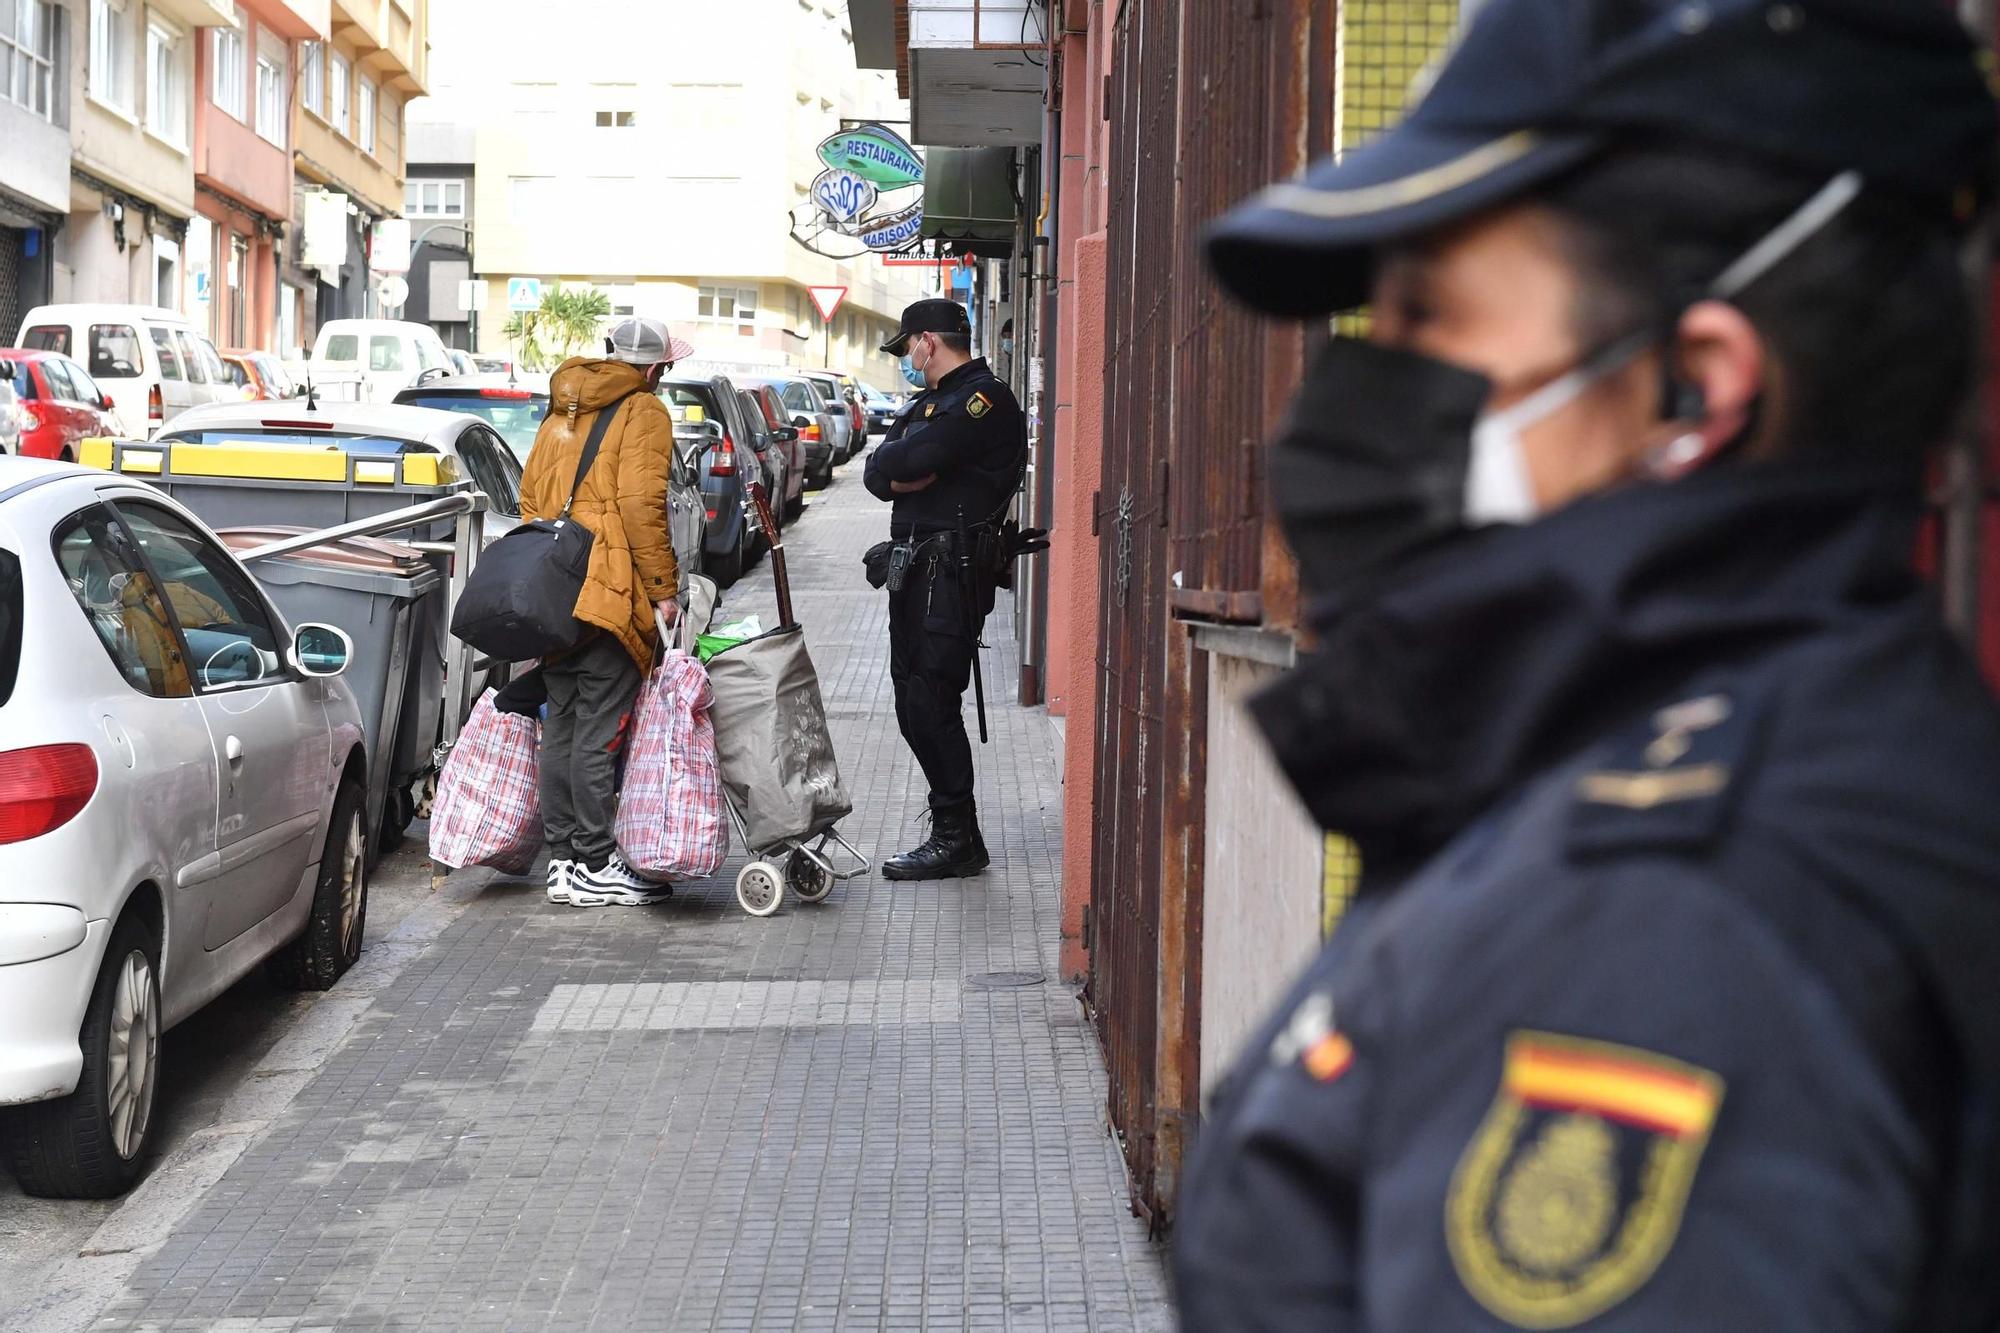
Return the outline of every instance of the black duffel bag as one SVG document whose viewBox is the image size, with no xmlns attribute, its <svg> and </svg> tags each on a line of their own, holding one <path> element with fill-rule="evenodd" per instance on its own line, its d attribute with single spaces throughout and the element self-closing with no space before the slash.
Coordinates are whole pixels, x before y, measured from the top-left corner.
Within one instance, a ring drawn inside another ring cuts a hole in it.
<svg viewBox="0 0 2000 1333">
<path fill-rule="evenodd" d="M 566 651 L 580 644 L 588 629 L 574 614 L 589 567 L 594 535 L 580 523 L 569 519 L 576 495 L 597 456 L 607 430 L 628 394 L 606 405 L 595 417 L 566 503 L 558 518 L 524 523 L 493 543 L 481 556 L 452 616 L 451 634 L 498 661 L 525 662 Z"/>
</svg>

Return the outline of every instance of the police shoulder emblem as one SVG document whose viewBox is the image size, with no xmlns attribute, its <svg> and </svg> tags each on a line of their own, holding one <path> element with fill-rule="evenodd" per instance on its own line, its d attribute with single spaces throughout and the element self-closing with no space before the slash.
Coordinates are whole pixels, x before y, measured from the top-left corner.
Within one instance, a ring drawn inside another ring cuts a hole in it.
<svg viewBox="0 0 2000 1333">
<path fill-rule="evenodd" d="M 924 415 L 928 418 L 934 415 L 936 410 L 936 403 L 933 401 L 926 404 Z"/>
<path fill-rule="evenodd" d="M 1714 1073 L 1642 1050 L 1531 1031 L 1510 1034 L 1499 1093 L 1455 1169 L 1446 1204 L 1446 1237 L 1456 1270 L 1469 1292 L 1492 1313 L 1520 1329 L 1565 1329 L 1591 1319 L 1627 1298 L 1649 1279 L 1670 1250 L 1725 1087 Z"/>
<path fill-rule="evenodd" d="M 976 391 L 968 401 L 967 408 L 969 415 L 976 419 L 983 417 L 992 406 L 991 400 L 982 393 Z"/>
</svg>

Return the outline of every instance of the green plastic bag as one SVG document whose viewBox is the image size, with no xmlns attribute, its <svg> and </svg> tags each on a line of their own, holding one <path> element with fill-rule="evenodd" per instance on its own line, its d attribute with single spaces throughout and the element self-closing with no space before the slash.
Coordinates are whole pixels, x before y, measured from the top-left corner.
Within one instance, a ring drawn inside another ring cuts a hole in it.
<svg viewBox="0 0 2000 1333">
<path fill-rule="evenodd" d="M 718 655 L 747 641 L 747 638 L 718 634 L 700 634 L 696 641 L 696 654 L 699 661 L 705 665 Z"/>
</svg>

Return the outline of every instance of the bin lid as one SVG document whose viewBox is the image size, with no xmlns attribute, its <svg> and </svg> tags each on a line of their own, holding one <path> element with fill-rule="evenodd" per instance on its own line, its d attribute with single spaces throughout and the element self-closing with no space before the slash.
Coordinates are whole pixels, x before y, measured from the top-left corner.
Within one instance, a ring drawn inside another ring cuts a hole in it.
<svg viewBox="0 0 2000 1333">
<path fill-rule="evenodd" d="M 415 565 L 425 564 L 425 554 L 408 545 L 374 537 L 350 537 L 331 544 L 316 547 L 281 558 L 312 564 L 326 564 L 349 568 L 364 568 L 382 572 L 409 573 Z M 245 525 L 218 529 L 217 534 L 231 551 L 237 553 L 307 533 L 313 530 L 301 525 Z"/>
<path fill-rule="evenodd" d="M 409 546 L 377 538 L 355 537 L 287 555 L 259 560 L 248 567 L 260 581 L 278 585 L 310 583 L 417 599 L 441 585 L 443 579 L 421 551 Z M 289 524 L 219 528 L 216 533 L 232 552 L 240 552 L 313 530 Z"/>
</svg>

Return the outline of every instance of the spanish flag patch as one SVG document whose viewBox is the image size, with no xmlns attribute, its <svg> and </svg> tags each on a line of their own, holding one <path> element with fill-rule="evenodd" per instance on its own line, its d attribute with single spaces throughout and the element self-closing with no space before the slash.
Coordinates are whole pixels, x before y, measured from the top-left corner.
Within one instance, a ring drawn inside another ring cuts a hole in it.
<svg viewBox="0 0 2000 1333">
<path fill-rule="evenodd" d="M 1467 1290 L 1493 1314 L 1521 1329 L 1562 1329 L 1583 1323 L 1625 1300 L 1655 1272 L 1673 1244 L 1692 1182 L 1724 1096 L 1724 1082 L 1713 1073 L 1648 1051 L 1541 1032 L 1517 1031 L 1508 1037 L 1499 1092 L 1454 1172 L 1446 1206 L 1446 1232 L 1455 1267 Z"/>
<path fill-rule="evenodd" d="M 983 417 L 992 406 L 992 402 L 982 392 L 973 394 L 967 405 L 968 414 L 976 419 Z"/>
</svg>

